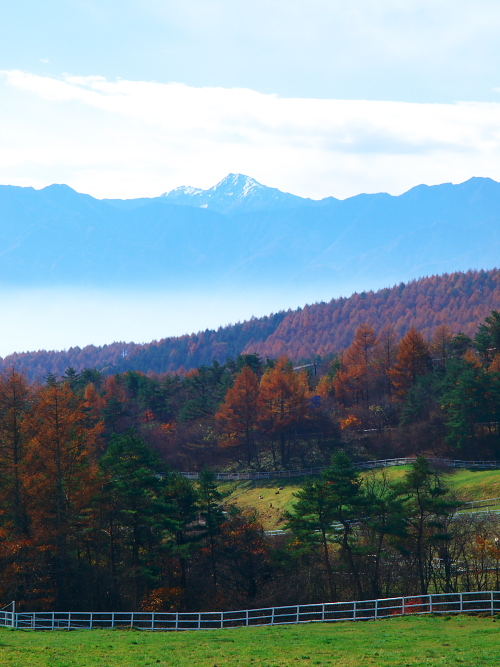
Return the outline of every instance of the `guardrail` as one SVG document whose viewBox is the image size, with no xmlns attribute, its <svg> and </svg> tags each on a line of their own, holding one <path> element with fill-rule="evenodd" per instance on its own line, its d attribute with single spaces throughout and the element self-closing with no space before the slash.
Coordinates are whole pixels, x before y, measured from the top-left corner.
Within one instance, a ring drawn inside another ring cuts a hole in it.
<svg viewBox="0 0 500 667">
<path fill-rule="evenodd" d="M 459 510 L 450 518 L 454 520 L 463 519 L 464 517 L 479 520 L 482 518 L 500 519 L 500 509 L 485 509 L 471 510 L 471 511 L 467 510 Z M 273 530 L 268 530 L 263 533 L 268 537 L 283 535 L 287 535 L 291 533 L 291 531 L 283 529 L 277 529 Z M 340 530 L 344 527 L 342 523 L 333 523 L 329 525 L 335 529 Z M 356 521 L 351 521 L 350 524 L 353 527 L 357 527 L 363 522 L 358 520 Z"/>
<path fill-rule="evenodd" d="M 153 631 L 196 630 L 250 626 L 263 626 L 312 622 L 329 622 L 371 620 L 414 614 L 487 613 L 493 615 L 500 612 L 500 591 L 488 591 L 422 595 L 347 602 L 301 605 L 219 612 L 28 612 L 20 613 L 0 611 L 0 624 L 15 628 L 41 630 L 111 628 L 134 628 Z"/>
<path fill-rule="evenodd" d="M 220 472 L 216 474 L 216 479 L 220 481 L 230 481 L 253 480 L 280 478 L 287 478 L 303 476 L 312 476 L 319 475 L 326 469 L 324 467 L 323 467 L 296 470 L 274 471 L 249 472 L 245 473 L 230 472 L 224 473 Z M 455 468 L 494 469 L 500 468 L 500 462 L 496 461 L 466 461 L 436 458 L 428 458 L 427 460 L 432 463 Z M 405 458 L 387 459 L 355 463 L 354 465 L 362 469 L 369 469 L 405 465 L 410 465 L 415 462 L 416 457 L 409 457 Z M 199 472 L 180 472 L 183 476 L 195 480 L 199 479 Z"/>
</svg>

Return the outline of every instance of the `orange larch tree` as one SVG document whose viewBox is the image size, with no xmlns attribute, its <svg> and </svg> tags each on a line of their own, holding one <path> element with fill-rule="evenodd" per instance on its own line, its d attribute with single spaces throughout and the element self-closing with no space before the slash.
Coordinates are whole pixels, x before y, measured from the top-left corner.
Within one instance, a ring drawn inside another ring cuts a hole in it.
<svg viewBox="0 0 500 667">
<path fill-rule="evenodd" d="M 11 368 L 0 376 L 0 557 L 0 596 L 5 599 L 26 600 L 32 587 L 33 563 L 33 552 L 31 539 L 27 497 L 24 474 L 26 451 L 26 439 L 23 427 L 25 416 L 29 409 L 32 397 L 32 389 L 23 375 Z"/>
<path fill-rule="evenodd" d="M 98 468 L 97 461 L 100 442 L 101 424 L 89 423 L 89 417 L 82 400 L 75 395 L 67 384 L 54 383 L 39 390 L 32 410 L 24 421 L 24 428 L 27 439 L 27 451 L 24 479 L 30 498 L 30 516 L 33 538 L 37 547 L 45 553 L 54 571 L 55 590 L 54 595 L 56 607 L 64 609 L 66 597 L 66 587 L 72 584 L 69 575 L 72 548 L 78 552 L 78 541 L 83 529 L 83 515 L 96 494 L 98 481 Z"/>
<path fill-rule="evenodd" d="M 223 442 L 232 445 L 244 445 L 248 464 L 252 462 L 255 452 L 254 439 L 257 417 L 259 392 L 259 378 L 249 366 L 245 366 L 236 379 L 233 387 L 228 390 L 224 401 L 215 416 L 223 431 Z"/>
<path fill-rule="evenodd" d="M 379 390 L 382 395 L 391 395 L 392 391 L 392 385 L 390 377 L 390 372 L 397 360 L 398 348 L 397 336 L 392 326 L 387 326 L 381 331 L 377 340 L 376 347 L 374 354 L 374 362 Z"/>
<path fill-rule="evenodd" d="M 296 373 L 287 357 L 281 357 L 276 363 L 274 367 L 264 374 L 260 382 L 259 407 L 259 425 L 271 437 L 271 445 L 274 463 L 276 463 L 276 454 L 274 444 L 276 436 L 279 440 L 281 460 L 283 464 L 287 463 L 290 457 L 292 434 L 306 418 L 310 401 L 310 394 L 306 372 Z"/>
<path fill-rule="evenodd" d="M 396 398 L 401 400 L 405 398 L 410 388 L 416 384 L 418 377 L 425 374 L 429 371 L 430 359 L 430 348 L 423 338 L 422 334 L 414 328 L 411 328 L 401 341 L 399 347 L 397 362 L 390 372 L 390 375 Z"/>
<path fill-rule="evenodd" d="M 341 370 L 337 373 L 334 383 L 336 394 L 344 404 L 368 403 L 373 383 L 373 370 L 372 355 L 376 342 L 376 336 L 373 328 L 366 324 L 361 324 L 356 331 L 354 340 L 343 356 Z"/>
<path fill-rule="evenodd" d="M 431 351 L 433 354 L 435 361 L 444 366 L 450 355 L 453 338 L 453 334 L 449 326 L 442 324 L 437 327 L 432 340 Z"/>
<path fill-rule="evenodd" d="M 24 419 L 29 407 L 32 395 L 31 389 L 25 377 L 13 369 L 0 375 L 0 499 L 2 510 L 2 522 L 4 527 L 18 535 L 27 535 L 28 529 L 28 523 L 26 509 L 26 496 L 22 474 L 26 450 L 26 438 L 22 428 Z"/>
</svg>

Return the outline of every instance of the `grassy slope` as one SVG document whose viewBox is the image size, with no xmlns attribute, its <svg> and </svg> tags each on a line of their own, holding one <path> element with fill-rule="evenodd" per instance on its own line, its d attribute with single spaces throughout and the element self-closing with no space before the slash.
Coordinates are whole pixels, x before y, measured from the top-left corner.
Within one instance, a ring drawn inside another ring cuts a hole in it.
<svg viewBox="0 0 500 667">
<path fill-rule="evenodd" d="M 348 667 L 449 667 L 459 665 L 479 667 L 500 665 L 500 623 L 490 617 L 410 617 L 363 623 L 315 624 L 174 633 L 154 633 L 134 631 L 110 630 L 44 632 L 0 630 L 0 664 L 12 667 L 195 667 L 251 666 L 260 667 L 283 667 L 293 665 L 324 665 Z"/>
<path fill-rule="evenodd" d="M 255 482 L 248 481 L 221 485 L 222 490 L 232 493 L 227 497 L 228 502 L 233 502 L 243 509 L 256 509 L 259 513 L 266 529 L 271 530 L 282 528 L 284 523 L 283 512 L 291 509 L 294 499 L 293 493 L 297 491 L 303 483 L 304 478 L 262 480 Z M 464 501 L 500 497 L 500 470 L 487 471 L 459 469 L 445 476 L 446 483 L 451 488 L 456 490 L 458 496 Z M 409 467 L 402 466 L 385 469 L 391 478 L 402 478 Z M 279 494 L 275 493 L 282 487 Z"/>
</svg>

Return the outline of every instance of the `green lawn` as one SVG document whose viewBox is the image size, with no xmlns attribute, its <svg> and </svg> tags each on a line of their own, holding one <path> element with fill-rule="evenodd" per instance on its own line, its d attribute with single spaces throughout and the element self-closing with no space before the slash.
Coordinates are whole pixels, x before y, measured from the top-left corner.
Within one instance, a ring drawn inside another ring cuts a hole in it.
<svg viewBox="0 0 500 667">
<path fill-rule="evenodd" d="M 293 495 L 304 483 L 304 478 L 294 477 L 294 478 L 247 481 L 238 483 L 228 498 L 228 502 L 233 502 L 243 509 L 256 509 L 266 530 L 271 530 L 283 528 L 284 518 L 284 511 L 292 509 L 292 505 L 296 500 Z"/>
<path fill-rule="evenodd" d="M 374 622 L 292 625 L 269 628 L 245 628 L 175 633 L 152 633 L 144 631 L 102 630 L 41 632 L 0 629 L 0 665 L 12 667 L 207 667 L 237 666 L 270 667 L 325 665 L 348 667 L 438 667 L 462 665 L 466 667 L 496 666 L 500 664 L 500 620 L 489 617 L 449 616 L 445 617 L 406 617 Z"/>
<path fill-rule="evenodd" d="M 271 530 L 283 528 L 284 521 L 283 512 L 291 509 L 295 500 L 293 495 L 303 484 L 304 478 L 286 478 L 221 484 L 221 489 L 230 494 L 226 501 L 233 502 L 243 509 L 257 509 L 266 530 Z M 477 470 L 457 469 L 444 476 L 446 484 L 457 492 L 458 497 L 465 501 L 500 497 L 500 470 Z M 398 466 L 384 469 L 392 479 L 401 479 L 408 470 L 410 466 Z M 380 474 L 380 470 L 372 471 L 362 474 Z"/>
<path fill-rule="evenodd" d="M 474 500 L 500 497 L 500 470 L 476 470 L 458 469 L 455 473 L 449 476 L 450 486 L 457 489 L 457 491 L 463 500 Z"/>
</svg>

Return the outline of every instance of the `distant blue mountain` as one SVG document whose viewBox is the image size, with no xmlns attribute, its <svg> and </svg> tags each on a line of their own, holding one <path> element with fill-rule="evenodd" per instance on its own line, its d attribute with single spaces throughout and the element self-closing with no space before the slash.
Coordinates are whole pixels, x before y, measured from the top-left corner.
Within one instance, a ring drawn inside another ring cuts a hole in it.
<svg viewBox="0 0 500 667">
<path fill-rule="evenodd" d="M 264 186 L 252 178 L 241 174 L 230 174 L 219 183 L 208 190 L 204 190 L 183 186 L 167 192 L 162 196 L 170 203 L 201 208 L 206 208 L 224 214 L 246 211 L 256 211 L 294 208 L 305 203 L 315 203 L 310 199 L 305 199 L 288 193 L 284 193 L 277 189 Z"/>
<path fill-rule="evenodd" d="M 182 187 L 154 199 L 99 200 L 58 184 L 40 190 L 0 185 L 0 284 L 13 286 L 58 285 L 198 287 L 214 289 L 229 283 L 234 287 L 279 285 L 297 288 L 332 285 L 332 292 L 355 280 L 371 288 L 432 274 L 498 266 L 500 254 L 500 184 L 488 178 L 473 178 L 459 185 L 417 186 L 399 197 L 386 194 L 360 195 L 342 201 L 332 197 L 317 201 L 305 199 L 263 186 L 247 176 L 231 174 L 210 190 Z"/>
</svg>

